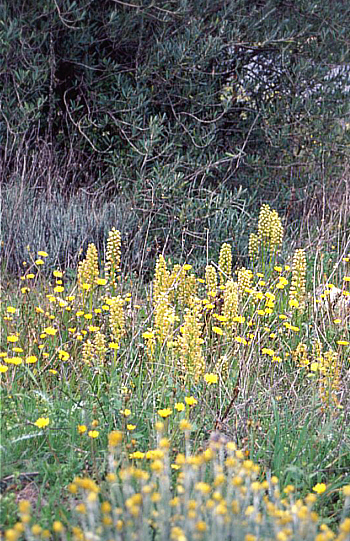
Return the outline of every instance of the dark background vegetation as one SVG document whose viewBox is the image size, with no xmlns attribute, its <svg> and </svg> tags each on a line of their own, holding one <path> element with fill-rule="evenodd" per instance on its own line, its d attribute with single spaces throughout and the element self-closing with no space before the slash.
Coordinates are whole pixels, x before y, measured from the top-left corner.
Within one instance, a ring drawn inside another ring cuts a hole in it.
<svg viewBox="0 0 350 541">
<path fill-rule="evenodd" d="M 248 234 L 261 202 L 269 202 L 282 214 L 289 233 L 317 227 L 317 236 L 325 235 L 327 219 L 341 206 L 349 181 L 347 170 L 350 128 L 349 91 L 350 79 L 350 6 L 347 0 L 324 2 L 312 0 L 129 0 L 6 0 L 0 8 L 0 99 L 1 103 L 0 140 L 2 188 L 2 268 L 17 273 L 30 250 L 48 250 L 52 264 L 74 267 L 81 251 L 92 241 L 102 250 L 108 229 L 114 226 L 121 230 L 124 241 L 124 261 L 130 270 L 147 270 L 160 250 L 180 261 L 190 256 L 200 262 L 216 254 L 222 241 L 231 241 L 237 259 L 244 262 Z M 348 209 L 341 209 L 348 228 Z"/>
</svg>

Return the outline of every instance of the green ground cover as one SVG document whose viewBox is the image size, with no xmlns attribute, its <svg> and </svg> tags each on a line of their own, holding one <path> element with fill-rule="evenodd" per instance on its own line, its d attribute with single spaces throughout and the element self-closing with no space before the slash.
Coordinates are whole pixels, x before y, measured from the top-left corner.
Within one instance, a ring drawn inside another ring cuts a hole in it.
<svg viewBox="0 0 350 541">
<path fill-rule="evenodd" d="M 232 265 L 231 244 L 222 244 L 218 261 L 208 261 L 204 268 L 191 261 L 180 262 L 158 255 L 151 283 L 121 271 L 121 235 L 114 228 L 109 234 L 104 255 L 91 243 L 74 276 L 59 269 L 45 269 L 47 252 L 29 253 L 20 278 L 3 286 L 0 363 L 2 408 L 1 453 L 1 522 L 6 540 L 50 538 L 97 539 L 170 539 L 180 541 L 195 539 L 278 539 L 347 540 L 350 536 L 350 403 L 349 352 L 350 254 L 346 243 L 338 242 L 321 252 L 283 247 L 283 227 L 279 215 L 265 204 L 248 242 L 246 267 Z"/>
</svg>

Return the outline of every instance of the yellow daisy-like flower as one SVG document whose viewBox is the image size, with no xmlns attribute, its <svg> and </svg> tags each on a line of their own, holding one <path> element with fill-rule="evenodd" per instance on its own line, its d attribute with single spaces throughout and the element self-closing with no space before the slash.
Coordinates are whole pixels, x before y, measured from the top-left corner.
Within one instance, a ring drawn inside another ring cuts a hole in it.
<svg viewBox="0 0 350 541">
<path fill-rule="evenodd" d="M 190 431 L 192 427 L 191 423 L 187 420 L 186 419 L 182 419 L 179 424 L 179 426 L 180 430 L 185 431 Z"/>
<path fill-rule="evenodd" d="M 317 493 L 318 494 L 322 494 L 326 491 L 326 487 L 327 488 L 325 483 L 318 483 L 313 487 L 313 491 Z"/>
<path fill-rule="evenodd" d="M 174 407 L 178 412 L 184 411 L 185 410 L 185 406 L 181 401 L 180 403 L 176 403 Z"/>
<path fill-rule="evenodd" d="M 208 385 L 215 384 L 218 382 L 218 375 L 213 373 L 207 373 L 204 375 L 204 379 Z"/>
<path fill-rule="evenodd" d="M 43 332 L 48 335 L 53 336 L 55 336 L 57 332 L 57 329 L 56 329 L 52 327 L 47 327 L 43 329 Z"/>
<path fill-rule="evenodd" d="M 188 397 L 185 397 L 185 401 L 187 405 L 192 406 L 196 405 L 199 402 L 192 396 Z"/>
<path fill-rule="evenodd" d="M 140 459 L 144 458 L 145 454 L 145 453 L 140 451 L 136 451 L 130 454 L 129 453 L 129 458 L 132 459 Z"/>
<path fill-rule="evenodd" d="M 86 432 L 87 430 L 87 429 L 86 425 L 78 425 L 77 429 L 80 435 L 81 434 L 82 434 Z"/>
<path fill-rule="evenodd" d="M 44 251 L 38 251 L 37 254 L 38 256 L 46 258 L 44 257 L 48 257 L 48 253 Z"/>
<path fill-rule="evenodd" d="M 171 415 L 172 414 L 172 410 L 169 408 L 164 408 L 166 409 L 158 410 L 158 415 L 163 418 L 165 418 Z"/>
<path fill-rule="evenodd" d="M 48 426 L 50 422 L 49 418 L 46 418 L 40 417 L 33 423 L 39 428 L 44 428 Z"/>
<path fill-rule="evenodd" d="M 131 431 L 135 430 L 136 426 L 136 425 L 131 424 L 127 424 L 127 430 Z"/>
<path fill-rule="evenodd" d="M 19 339 L 20 338 L 16 335 L 11 335 L 7 336 L 7 342 L 14 343 L 18 341 Z"/>
<path fill-rule="evenodd" d="M 26 363 L 29 364 L 33 364 L 37 362 L 38 358 L 34 355 L 26 357 Z"/>
<path fill-rule="evenodd" d="M 57 293 L 62 293 L 64 291 L 64 287 L 60 285 L 58 285 L 54 288 L 54 292 Z"/>
<path fill-rule="evenodd" d="M 220 327 L 214 326 L 213 326 L 212 330 L 214 330 L 212 331 L 218 335 L 223 335 L 224 333 L 224 332 Z"/>
<path fill-rule="evenodd" d="M 109 434 L 108 438 L 109 446 L 111 447 L 115 447 L 119 445 L 122 442 L 123 436 L 122 432 L 118 431 L 113 431 Z"/>
<path fill-rule="evenodd" d="M 130 416 L 131 414 L 131 410 L 126 408 L 126 409 L 120 411 L 120 413 L 126 417 Z"/>
<path fill-rule="evenodd" d="M 98 437 L 99 435 L 99 431 L 95 430 L 90 430 L 88 433 L 88 435 L 89 437 L 94 439 Z"/>
<path fill-rule="evenodd" d="M 338 339 L 337 344 L 340 345 L 346 346 L 350 344 L 350 342 L 345 340 L 339 340 Z"/>
</svg>

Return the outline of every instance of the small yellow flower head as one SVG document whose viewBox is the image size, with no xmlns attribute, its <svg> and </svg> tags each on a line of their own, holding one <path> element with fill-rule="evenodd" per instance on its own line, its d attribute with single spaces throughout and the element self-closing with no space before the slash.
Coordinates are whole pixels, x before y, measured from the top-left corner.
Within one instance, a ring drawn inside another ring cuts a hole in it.
<svg viewBox="0 0 350 541">
<path fill-rule="evenodd" d="M 96 439 L 99 435 L 99 431 L 95 430 L 91 430 L 88 432 L 88 436 L 93 439 Z"/>
<path fill-rule="evenodd" d="M 48 426 L 50 422 L 49 418 L 44 418 L 40 417 L 33 423 L 39 428 L 44 428 Z"/>
<path fill-rule="evenodd" d="M 31 356 L 26 357 L 26 363 L 29 364 L 35 364 L 38 360 L 38 359 L 35 355 L 31 355 Z"/>
<path fill-rule="evenodd" d="M 20 500 L 18 505 L 18 509 L 20 514 L 29 514 L 31 509 L 31 504 L 29 500 Z"/>
<path fill-rule="evenodd" d="M 232 254 L 231 247 L 228 243 L 224 243 L 221 248 L 219 258 L 220 281 L 220 284 L 223 285 L 231 278 L 232 268 Z"/>
<path fill-rule="evenodd" d="M 53 531 L 56 533 L 62 533 L 64 531 L 64 527 L 62 523 L 63 522 L 58 521 L 54 521 L 53 524 Z"/>
<path fill-rule="evenodd" d="M 55 336 L 58 331 L 58 330 L 52 327 L 47 327 L 43 329 L 43 332 L 47 335 L 51 336 Z"/>
<path fill-rule="evenodd" d="M 211 373 L 207 373 L 204 375 L 204 379 L 208 385 L 215 384 L 218 382 L 218 375 L 216 374 Z"/>
<path fill-rule="evenodd" d="M 16 335 L 10 335 L 8 336 L 7 337 L 7 342 L 12 343 L 14 343 L 18 341 L 19 339 L 20 338 Z"/>
<path fill-rule="evenodd" d="M 325 483 L 318 483 L 313 487 L 313 491 L 317 493 L 318 494 L 323 494 L 326 490 L 327 488 Z"/>
<path fill-rule="evenodd" d="M 184 403 L 180 402 L 181 403 L 176 403 L 174 407 L 178 412 L 181 412 L 185 410 L 185 406 Z"/>
<path fill-rule="evenodd" d="M 122 432 L 118 431 L 112 431 L 109 435 L 108 437 L 109 447 L 113 448 L 118 446 L 121 444 L 123 437 L 123 436 Z"/>
<path fill-rule="evenodd" d="M 159 421 L 155 423 L 155 427 L 156 431 L 160 433 L 163 432 L 164 428 L 164 423 L 161 421 Z"/>
<path fill-rule="evenodd" d="M 185 401 L 187 405 L 192 406 L 196 405 L 198 403 L 196 399 L 192 396 L 188 397 L 185 397 Z"/>
<path fill-rule="evenodd" d="M 348 539 L 343 536 L 342 538 L 341 536 L 342 534 L 347 535 L 349 535 L 350 533 L 350 518 L 345 518 L 345 519 L 340 525 L 339 529 L 341 533 L 338 538 L 339 539 L 343 540 L 344 539 Z"/>
<path fill-rule="evenodd" d="M 172 410 L 169 408 L 165 408 L 167 409 L 162 409 L 157 412 L 160 417 L 165 418 L 171 415 L 172 414 Z"/>
<path fill-rule="evenodd" d="M 185 431 L 190 431 L 192 428 L 192 426 L 190 422 L 186 419 L 182 419 L 179 424 L 179 426 L 180 430 Z"/>
<path fill-rule="evenodd" d="M 40 525 L 36 524 L 35 524 L 31 527 L 31 531 L 34 536 L 38 536 L 42 533 L 42 529 Z"/>
</svg>

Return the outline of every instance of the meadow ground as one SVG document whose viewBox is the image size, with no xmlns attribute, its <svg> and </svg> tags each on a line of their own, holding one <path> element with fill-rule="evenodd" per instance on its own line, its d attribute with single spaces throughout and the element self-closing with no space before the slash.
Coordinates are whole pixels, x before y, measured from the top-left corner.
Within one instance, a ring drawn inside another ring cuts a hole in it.
<svg viewBox="0 0 350 541">
<path fill-rule="evenodd" d="M 300 248 L 282 257 L 283 229 L 279 215 L 266 204 L 261 209 L 258 224 L 249 241 L 249 266 L 233 268 L 231 248 L 226 242 L 221 248 L 219 260 L 197 269 L 194 262 L 173 262 L 159 254 L 151 284 L 121 273 L 121 237 L 117 230 L 110 231 L 104 256 L 91 244 L 72 281 L 61 269 L 45 270 L 46 251 L 29 254 L 18 282 L 3 283 L 0 364 L 2 405 L 1 478 L 1 521 L 5 540 L 23 539 L 129 540 L 168 539 L 179 541 L 201 540 L 314 539 L 318 541 L 350 539 L 350 333 L 350 253 L 339 244 L 315 254 Z"/>
</svg>

